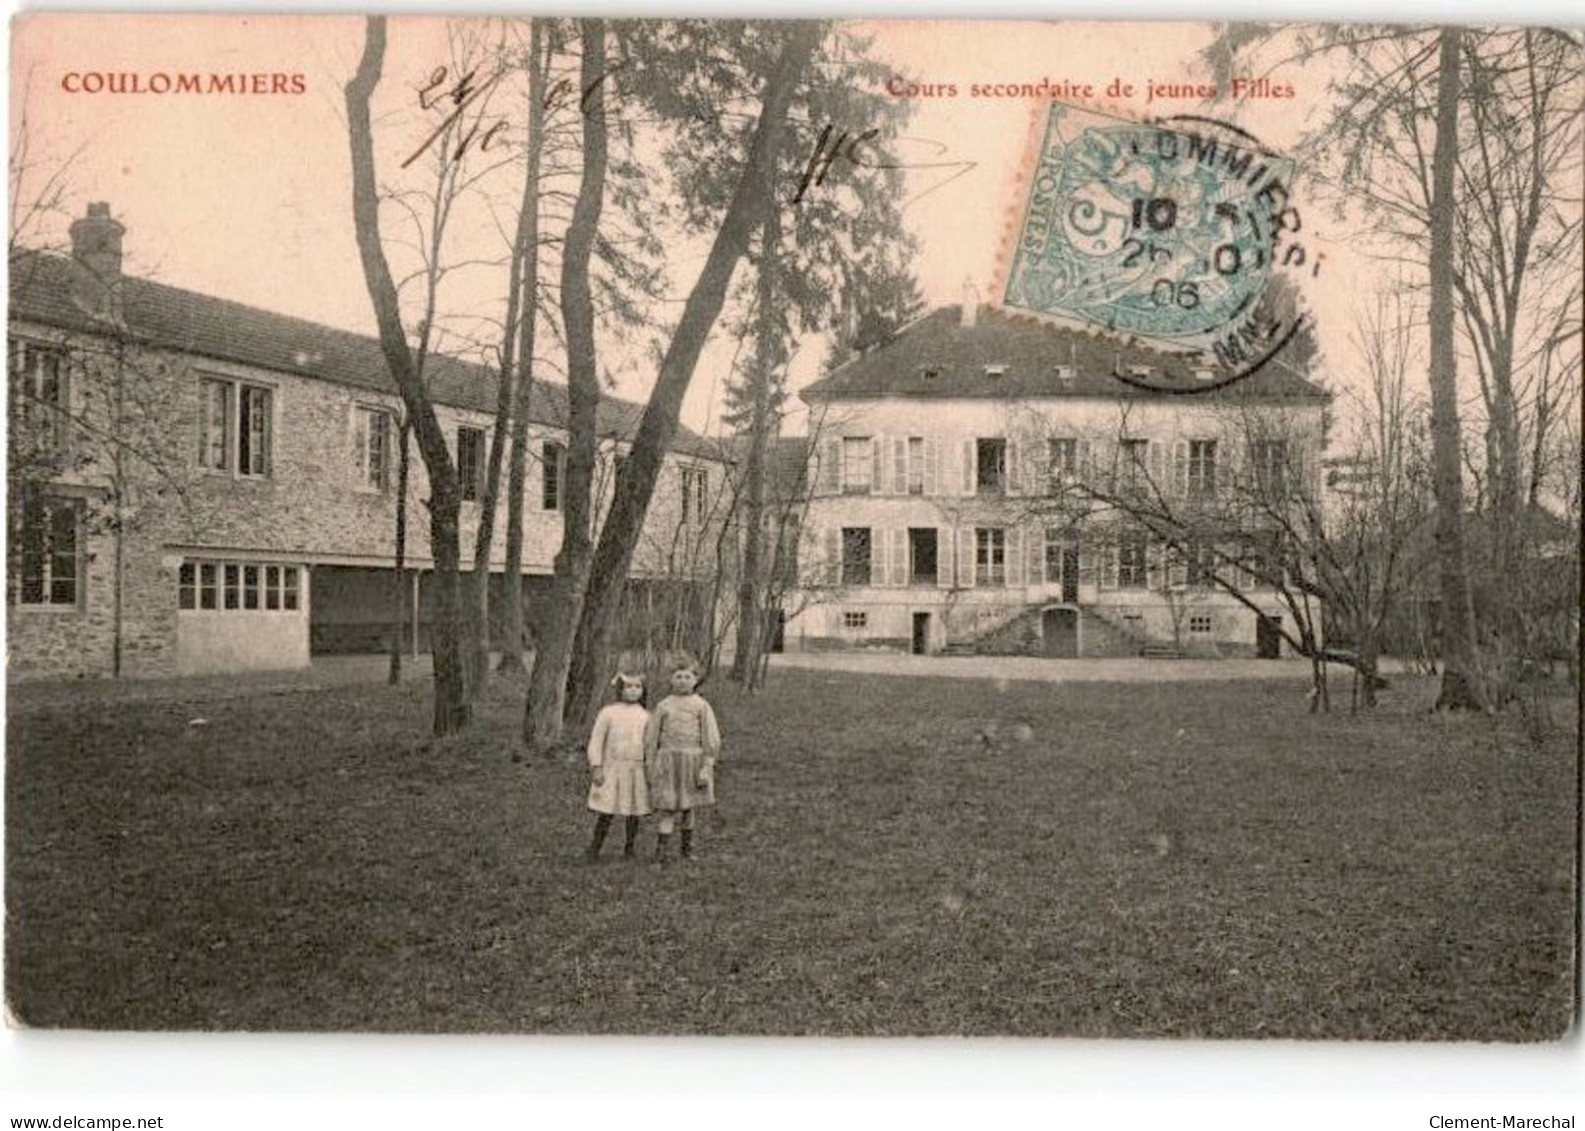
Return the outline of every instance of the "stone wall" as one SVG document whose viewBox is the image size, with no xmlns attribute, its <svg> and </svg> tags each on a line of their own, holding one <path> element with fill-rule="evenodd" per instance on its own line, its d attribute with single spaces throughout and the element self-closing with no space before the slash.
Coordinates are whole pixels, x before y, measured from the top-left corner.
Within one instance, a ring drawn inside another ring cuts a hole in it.
<svg viewBox="0 0 1585 1131">
<path fill-rule="evenodd" d="M 178 572 L 184 557 L 220 561 L 274 561 L 299 565 L 328 564 L 390 568 L 394 557 L 395 429 L 389 485 L 382 491 L 360 481 L 354 424 L 360 405 L 400 412 L 398 398 L 323 381 L 162 351 L 142 350 L 135 356 L 121 350 L 121 372 L 144 416 L 131 435 L 151 459 L 126 461 L 122 671 L 127 676 L 166 675 L 176 672 Z M 9 607 L 7 672 L 13 678 L 104 677 L 113 673 L 114 543 L 104 518 L 112 455 L 83 440 L 81 465 L 62 477 L 58 488 L 84 497 L 87 516 L 80 537 L 83 585 L 76 608 Z M 672 456 L 664 464 L 634 561 L 635 576 L 708 577 L 728 497 L 726 475 L 719 463 Z M 272 391 L 270 468 L 263 477 L 202 468 L 197 464 L 200 381 L 205 375 L 265 387 Z M 548 575 L 561 540 L 562 514 L 542 506 L 545 476 L 540 457 L 545 439 L 565 440 L 562 432 L 532 424 L 524 514 L 524 570 L 528 574 Z M 412 444 L 408 498 L 408 563 L 421 569 L 430 565 L 426 475 L 416 442 Z M 75 410 L 97 420 L 105 404 L 103 375 L 89 371 L 80 379 Z M 682 467 L 706 468 L 704 507 L 682 522 Z M 459 425 L 489 430 L 490 417 L 442 406 L 436 410 L 454 456 Z M 603 441 L 596 481 L 599 519 L 608 511 L 617 448 Z M 464 501 L 460 517 L 462 561 L 471 564 L 480 507 Z M 75 355 L 94 354 L 44 327 L 12 325 L 13 333 L 60 343 Z M 498 506 L 490 563 L 496 571 L 504 566 L 507 507 Z"/>
</svg>

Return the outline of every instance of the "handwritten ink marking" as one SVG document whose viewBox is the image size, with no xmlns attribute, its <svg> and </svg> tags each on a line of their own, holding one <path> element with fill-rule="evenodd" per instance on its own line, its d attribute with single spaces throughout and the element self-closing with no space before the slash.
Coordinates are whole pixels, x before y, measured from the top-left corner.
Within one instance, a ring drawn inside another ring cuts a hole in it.
<svg viewBox="0 0 1585 1131">
<path fill-rule="evenodd" d="M 448 159 L 459 162 L 473 146 L 477 137 L 478 152 L 488 152 L 501 140 L 510 123 L 505 116 L 496 116 L 486 128 L 482 100 L 502 82 L 507 72 L 501 69 L 481 81 L 476 68 L 468 70 L 449 86 L 450 71 L 444 64 L 433 69 L 424 85 L 417 89 L 420 110 L 429 111 L 441 106 L 449 100 L 452 108 L 424 140 L 399 166 L 405 169 L 431 149 L 460 122 L 470 108 L 479 105 L 480 112 L 461 137 Z M 590 104 L 602 85 L 611 80 L 629 64 L 624 60 L 611 65 L 581 91 L 578 105 L 580 113 L 588 113 Z M 547 91 L 542 103 L 547 111 L 555 110 L 574 88 L 568 79 L 562 78 Z"/>
<path fill-rule="evenodd" d="M 480 85 L 475 85 L 477 69 L 468 70 L 449 90 L 444 91 L 432 101 L 428 101 L 428 95 L 446 82 L 449 73 L 443 64 L 431 72 L 429 83 L 419 91 L 419 106 L 427 111 L 449 98 L 454 107 L 400 166 L 404 170 L 426 153 L 459 122 L 467 111 L 502 81 L 505 71 L 498 71 Z M 461 160 L 477 133 L 481 122 L 476 120 L 469 131 L 464 135 L 450 159 Z M 487 150 L 505 123 L 505 119 L 498 119 L 491 127 L 480 144 L 480 151 Z"/>
<path fill-rule="evenodd" d="M 800 203 L 811 189 L 825 184 L 834 166 L 841 161 L 854 168 L 882 170 L 921 170 L 934 169 L 953 170 L 952 175 L 925 188 L 903 202 L 903 208 L 973 171 L 978 163 L 970 161 L 942 161 L 880 160 L 875 156 L 880 150 L 873 144 L 882 132 L 878 129 L 868 129 L 855 134 L 844 130 L 832 140 L 835 124 L 827 124 L 820 133 L 792 200 L 793 205 Z M 949 151 L 944 144 L 926 139 L 900 136 L 891 140 L 894 145 L 912 145 L 930 148 L 930 156 L 943 156 Z M 866 152 L 866 146 L 875 153 Z"/>
<path fill-rule="evenodd" d="M 854 135 L 845 130 L 831 142 L 834 125 L 829 123 L 821 131 L 792 202 L 796 204 L 802 201 L 810 187 L 823 185 L 834 163 L 840 158 L 844 158 L 850 165 L 858 166 L 864 164 L 857 154 L 857 147 L 879 136 L 880 130 L 871 128 Z"/>
</svg>

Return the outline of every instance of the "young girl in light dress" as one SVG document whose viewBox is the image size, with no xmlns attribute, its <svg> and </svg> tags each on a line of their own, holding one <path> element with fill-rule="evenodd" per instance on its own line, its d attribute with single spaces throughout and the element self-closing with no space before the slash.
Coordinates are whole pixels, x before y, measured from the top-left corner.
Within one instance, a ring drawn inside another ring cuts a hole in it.
<svg viewBox="0 0 1585 1131">
<path fill-rule="evenodd" d="M 592 837 L 584 856 L 590 862 L 597 860 L 615 814 L 625 816 L 624 858 L 633 858 L 640 817 L 651 812 L 645 772 L 645 735 L 650 716 L 644 705 L 645 691 L 643 677 L 619 673 L 611 683 L 617 699 L 603 708 L 597 716 L 587 750 L 591 779 L 587 806 L 597 814 Z"/>
<path fill-rule="evenodd" d="M 655 852 L 655 862 L 663 861 L 673 828 L 681 825 L 680 852 L 683 857 L 691 857 L 695 807 L 716 804 L 714 770 L 721 746 L 719 728 L 711 706 L 694 691 L 698 679 L 691 666 L 679 665 L 670 676 L 671 693 L 654 709 L 644 735 L 644 756 L 649 788 L 649 803 L 661 814 Z"/>
</svg>

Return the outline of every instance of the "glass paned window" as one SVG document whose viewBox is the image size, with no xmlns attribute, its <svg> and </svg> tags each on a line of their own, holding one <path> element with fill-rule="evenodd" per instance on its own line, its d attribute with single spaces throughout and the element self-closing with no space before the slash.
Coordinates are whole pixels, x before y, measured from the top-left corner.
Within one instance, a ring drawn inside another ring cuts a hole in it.
<svg viewBox="0 0 1585 1131">
<path fill-rule="evenodd" d="M 482 496 L 485 459 L 485 434 L 483 430 L 467 426 L 460 426 L 458 430 L 457 453 L 457 470 L 462 501 L 476 501 Z"/>
<path fill-rule="evenodd" d="M 545 441 L 542 446 L 542 491 L 541 506 L 544 511 L 560 510 L 560 487 L 564 468 L 565 452 L 563 445 L 554 441 Z"/>
<path fill-rule="evenodd" d="M 1118 549 L 1118 587 L 1144 589 L 1147 585 L 1147 567 L 1148 543 L 1145 534 L 1125 534 L 1120 539 Z"/>
<path fill-rule="evenodd" d="M 280 606 L 280 567 L 273 565 L 267 565 L 264 570 L 264 593 L 265 609 L 270 610 L 278 610 Z"/>
<path fill-rule="evenodd" d="M 240 608 L 241 600 L 241 586 L 240 582 L 241 566 L 229 563 L 224 565 L 224 607 L 229 610 L 234 610 Z"/>
<path fill-rule="evenodd" d="M 1194 440 L 1189 442 L 1188 484 L 1189 492 L 1192 497 L 1206 498 L 1215 494 L 1217 488 L 1216 471 L 1216 440 Z"/>
<path fill-rule="evenodd" d="M 299 606 L 299 571 L 297 567 L 288 566 L 283 568 L 283 608 L 287 610 L 297 610 Z"/>
<path fill-rule="evenodd" d="M 1144 488 L 1148 482 L 1149 441 L 1141 439 L 1126 439 L 1121 442 L 1119 454 L 1119 468 L 1120 486 L 1126 490 L 1136 490 Z"/>
<path fill-rule="evenodd" d="M 271 389 L 243 384 L 240 388 L 240 441 L 238 473 L 245 476 L 264 476 L 269 473 L 271 433 Z"/>
<path fill-rule="evenodd" d="M 260 580 L 260 568 L 256 565 L 244 565 L 243 570 L 243 609 L 254 610 L 260 608 L 259 584 Z"/>
<path fill-rule="evenodd" d="M 67 438 L 66 426 L 70 409 L 69 387 L 65 357 L 58 348 L 14 339 L 10 356 L 10 405 L 13 445 L 22 438 L 39 449 L 49 450 L 61 446 Z"/>
<path fill-rule="evenodd" d="M 920 495 L 924 494 L 925 470 L 925 440 L 921 437 L 910 437 L 907 442 L 906 454 L 907 464 L 907 492 L 911 495 Z"/>
<path fill-rule="evenodd" d="M 848 437 L 843 439 L 843 461 L 842 472 L 844 493 L 865 494 L 872 490 L 873 474 L 873 445 L 870 437 Z"/>
<path fill-rule="evenodd" d="M 200 380 L 200 415 L 199 462 L 201 466 L 219 470 L 230 470 L 230 435 L 232 382 L 217 379 L 205 378 Z"/>
<path fill-rule="evenodd" d="M 213 610 L 218 608 L 218 566 L 214 563 L 201 563 L 199 569 L 199 608 L 207 610 Z"/>
<path fill-rule="evenodd" d="M 976 528 L 976 583 L 981 586 L 1000 586 L 1006 584 L 1006 531 L 1002 528 Z"/>
<path fill-rule="evenodd" d="M 1253 443 L 1251 452 L 1259 488 L 1270 495 L 1281 496 L 1286 490 L 1287 450 L 1285 440 L 1267 440 Z"/>
<path fill-rule="evenodd" d="M 1072 479 L 1077 471 L 1077 441 L 1073 438 L 1048 438 L 1048 480 L 1052 487 L 1058 487 Z"/>
<path fill-rule="evenodd" d="M 999 495 L 1004 493 L 1006 488 L 1007 462 L 1006 440 L 999 438 L 981 438 L 976 441 L 976 493 L 983 495 Z"/>
<path fill-rule="evenodd" d="M 360 407 L 357 411 L 357 442 L 360 485 L 377 490 L 385 490 L 390 483 L 393 422 L 391 413 L 383 409 Z"/>
<path fill-rule="evenodd" d="M 842 556 L 841 569 L 842 585 L 869 585 L 871 581 L 871 529 L 867 528 L 842 528 Z"/>
</svg>

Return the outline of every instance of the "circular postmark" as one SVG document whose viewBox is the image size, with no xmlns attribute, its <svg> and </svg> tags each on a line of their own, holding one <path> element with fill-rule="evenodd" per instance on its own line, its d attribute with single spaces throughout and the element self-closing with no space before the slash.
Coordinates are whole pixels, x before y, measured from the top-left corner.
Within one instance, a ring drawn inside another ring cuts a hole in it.
<svg viewBox="0 0 1585 1131">
<path fill-rule="evenodd" d="M 1020 223 L 1005 254 L 996 298 L 1005 309 L 1097 328 L 1183 355 L 1200 378 L 1187 387 L 1173 379 L 1165 391 L 1206 391 L 1262 367 L 1297 331 L 1295 321 L 1273 316 L 1261 301 L 1275 266 L 1303 266 L 1306 252 L 1295 240 L 1303 224 L 1290 195 L 1294 164 L 1240 128 L 1208 118 L 1185 115 L 1154 122 L 1133 122 L 1061 103 L 1049 105 L 1025 171 Z M 1119 373 L 1121 379 L 1155 388 L 1163 382 L 1137 374 Z"/>
</svg>

